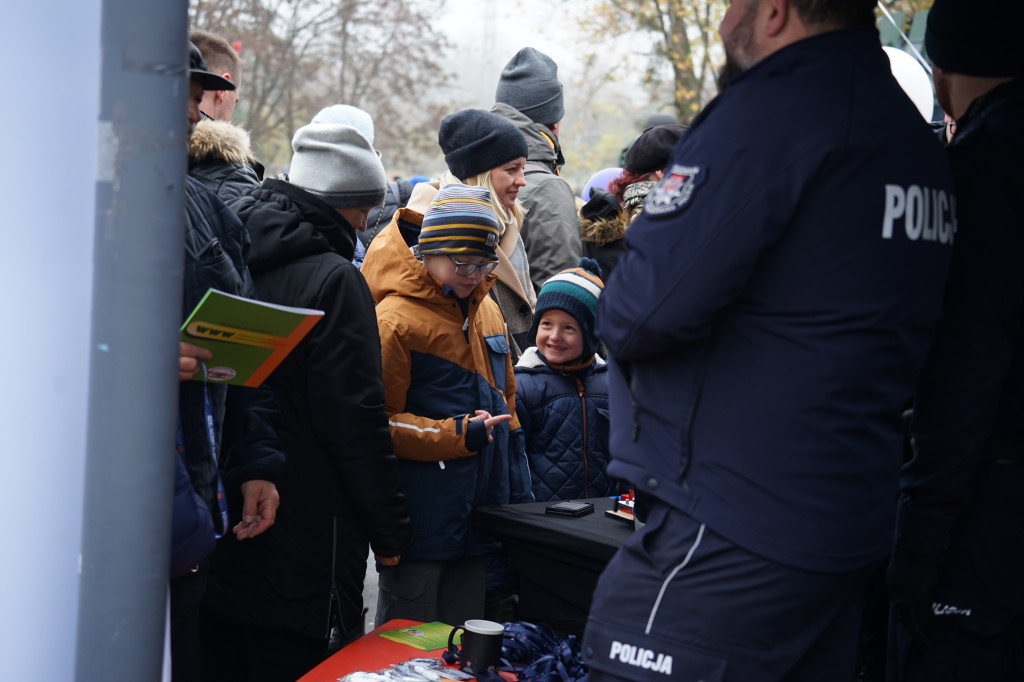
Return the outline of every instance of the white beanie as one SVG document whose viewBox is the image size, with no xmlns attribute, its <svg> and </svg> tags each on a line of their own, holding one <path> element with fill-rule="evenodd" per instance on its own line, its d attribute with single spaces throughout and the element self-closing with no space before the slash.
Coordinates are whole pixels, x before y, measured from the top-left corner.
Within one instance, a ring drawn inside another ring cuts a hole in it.
<svg viewBox="0 0 1024 682">
<path fill-rule="evenodd" d="M 387 181 L 384 168 L 375 150 L 357 128 L 350 125 L 326 123 L 311 123 L 297 130 L 292 141 L 293 155 L 288 173 L 288 181 L 317 196 L 333 207 L 379 206 L 383 203 Z"/>
</svg>

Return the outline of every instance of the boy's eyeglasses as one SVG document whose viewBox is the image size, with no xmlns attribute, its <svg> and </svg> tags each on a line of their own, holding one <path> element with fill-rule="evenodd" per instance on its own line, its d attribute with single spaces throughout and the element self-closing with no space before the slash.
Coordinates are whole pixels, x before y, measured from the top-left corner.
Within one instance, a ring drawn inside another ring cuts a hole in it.
<svg viewBox="0 0 1024 682">
<path fill-rule="evenodd" d="M 499 262 L 498 258 L 480 263 L 466 262 L 457 261 L 454 257 L 449 254 L 445 254 L 451 261 L 455 267 L 455 274 L 459 276 L 470 276 L 479 269 L 481 275 L 485 275 L 491 273 L 496 267 Z"/>
</svg>

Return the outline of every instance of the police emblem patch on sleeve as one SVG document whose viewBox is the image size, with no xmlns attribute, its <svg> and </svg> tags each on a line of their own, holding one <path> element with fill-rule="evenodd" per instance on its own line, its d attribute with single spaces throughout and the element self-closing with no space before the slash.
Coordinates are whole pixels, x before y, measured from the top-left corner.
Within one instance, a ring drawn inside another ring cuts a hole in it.
<svg viewBox="0 0 1024 682">
<path fill-rule="evenodd" d="M 644 207 L 645 212 L 653 216 L 662 216 L 677 212 L 686 206 L 691 200 L 696 189 L 702 182 L 706 174 L 706 169 L 698 166 L 686 166 L 679 164 L 673 164 L 663 176 L 660 182 L 650 193 L 646 199 Z"/>
</svg>

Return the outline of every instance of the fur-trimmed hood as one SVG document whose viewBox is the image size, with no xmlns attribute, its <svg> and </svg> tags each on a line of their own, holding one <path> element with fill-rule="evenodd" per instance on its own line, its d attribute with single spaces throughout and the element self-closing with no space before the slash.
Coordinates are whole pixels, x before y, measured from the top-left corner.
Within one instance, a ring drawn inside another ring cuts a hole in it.
<svg viewBox="0 0 1024 682">
<path fill-rule="evenodd" d="M 230 206 L 242 196 L 260 186 L 264 168 L 252 158 L 249 133 L 245 130 L 228 122 L 204 119 L 197 124 L 189 142 L 189 174 L 202 182 Z"/>
<path fill-rule="evenodd" d="M 620 211 L 611 219 L 601 218 L 592 220 L 580 216 L 581 238 L 584 243 L 590 243 L 600 246 L 623 238 L 630 221 L 629 217 L 625 211 Z"/>
<path fill-rule="evenodd" d="M 250 163 L 254 161 L 252 154 L 250 136 L 246 130 L 229 122 L 204 119 L 197 124 L 193 133 L 189 140 L 189 157 L 191 163 L 213 160 L 231 163 Z"/>
</svg>

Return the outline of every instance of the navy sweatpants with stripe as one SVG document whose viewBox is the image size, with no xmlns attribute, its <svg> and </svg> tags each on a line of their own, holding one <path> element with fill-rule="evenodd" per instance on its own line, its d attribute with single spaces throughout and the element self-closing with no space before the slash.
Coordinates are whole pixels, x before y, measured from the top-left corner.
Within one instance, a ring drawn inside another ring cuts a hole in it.
<svg viewBox="0 0 1024 682">
<path fill-rule="evenodd" d="M 756 682 L 841 682 L 854 679 L 866 581 L 878 566 L 870 565 L 848 573 L 826 574 L 803 571 L 763 559 L 736 546 L 687 514 L 659 502 L 651 509 L 647 524 L 619 550 L 598 582 L 582 646 L 592 682 L 609 681 Z"/>
</svg>

